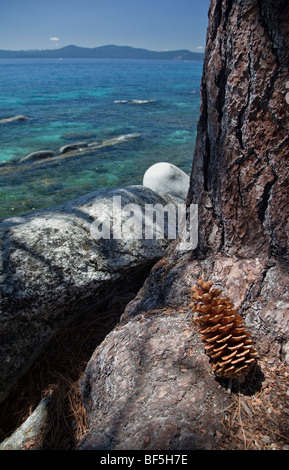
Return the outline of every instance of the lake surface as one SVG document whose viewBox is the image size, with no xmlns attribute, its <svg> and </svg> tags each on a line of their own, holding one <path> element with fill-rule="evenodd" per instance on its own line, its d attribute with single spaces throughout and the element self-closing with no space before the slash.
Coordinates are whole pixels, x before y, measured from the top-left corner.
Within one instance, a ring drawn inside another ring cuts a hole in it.
<svg viewBox="0 0 289 470">
<path fill-rule="evenodd" d="M 6 217 L 56 205 L 100 188 L 124 186 L 142 183 L 143 174 L 152 165 L 160 161 L 171 162 L 190 174 L 194 151 L 200 103 L 200 86 L 203 66 L 203 62 L 168 61 L 80 59 L 62 60 L 31 59 L 4 60 L 0 61 L 0 119 L 18 115 L 27 116 L 28 120 L 0 124 L 0 163 L 0 179 L 0 218 Z M 39 150 L 53 150 L 56 156 L 42 161 L 20 162 L 26 155 Z M 72 153 L 60 154 L 59 150 L 63 145 L 84 142 L 84 149 Z"/>
</svg>

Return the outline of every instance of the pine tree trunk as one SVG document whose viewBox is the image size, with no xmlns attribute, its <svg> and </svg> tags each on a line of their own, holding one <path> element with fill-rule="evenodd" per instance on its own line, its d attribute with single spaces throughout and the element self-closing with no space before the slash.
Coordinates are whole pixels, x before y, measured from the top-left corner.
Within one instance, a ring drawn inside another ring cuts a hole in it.
<svg viewBox="0 0 289 470">
<path fill-rule="evenodd" d="M 246 258 L 260 256 L 280 261 L 284 268 L 288 267 L 289 192 L 288 175 L 289 117 L 289 106 L 286 102 L 286 84 L 289 79 L 289 8 L 288 1 L 224 0 L 211 2 L 211 6 L 203 80 L 201 89 L 202 105 L 189 199 L 199 204 L 200 218 L 200 250 L 206 253 L 213 251 Z"/>
</svg>

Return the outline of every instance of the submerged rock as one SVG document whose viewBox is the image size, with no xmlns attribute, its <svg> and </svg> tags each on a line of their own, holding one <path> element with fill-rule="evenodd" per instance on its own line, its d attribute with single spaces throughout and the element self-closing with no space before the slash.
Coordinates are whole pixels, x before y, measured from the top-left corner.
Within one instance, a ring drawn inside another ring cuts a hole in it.
<svg viewBox="0 0 289 470">
<path fill-rule="evenodd" d="M 20 163 L 23 162 L 29 161 L 40 160 L 48 158 L 55 156 L 55 155 L 54 151 L 50 150 L 41 150 L 43 151 L 38 151 L 31 153 L 20 160 Z"/>
<path fill-rule="evenodd" d="M 59 149 L 59 153 L 62 154 L 77 150 L 79 150 L 88 147 L 88 144 L 85 142 L 79 142 L 77 143 L 72 144 L 68 144 L 64 146 L 63 146 Z"/>
<path fill-rule="evenodd" d="M 143 282 L 151 267 L 163 254 L 169 242 L 165 231 L 163 237 L 156 239 L 142 239 L 142 222 L 146 220 L 142 212 L 146 204 L 175 205 L 173 200 L 142 186 L 97 191 L 57 207 L 3 220 L 0 224 L 0 288 L 1 294 L 0 315 L 0 402 L 4 399 L 15 382 L 28 368 L 60 325 L 67 324 L 79 315 L 103 305 L 116 303 L 136 292 Z M 161 235 L 162 223 L 157 221 L 156 228 Z M 131 212 L 135 212 L 135 217 L 131 218 Z"/>
<path fill-rule="evenodd" d="M 25 116 L 21 115 L 16 115 L 18 116 L 13 116 L 8 118 L 4 118 L 0 120 L 0 123 L 5 123 L 3 124 L 13 122 L 29 120 L 29 118 Z"/>
<path fill-rule="evenodd" d="M 148 169 L 144 175 L 143 180 L 143 185 L 164 194 L 168 194 L 174 197 L 183 201 L 185 200 L 189 189 L 190 177 L 180 169 L 174 165 L 170 163 L 165 162 L 161 162 L 152 166 Z"/>
<path fill-rule="evenodd" d="M 133 99 L 132 101 L 128 101 L 128 100 L 123 99 L 121 100 L 115 100 L 114 103 L 119 104 L 127 104 L 140 105 L 152 103 L 156 102 L 158 100 L 152 99 L 143 100 L 137 99 Z"/>
</svg>

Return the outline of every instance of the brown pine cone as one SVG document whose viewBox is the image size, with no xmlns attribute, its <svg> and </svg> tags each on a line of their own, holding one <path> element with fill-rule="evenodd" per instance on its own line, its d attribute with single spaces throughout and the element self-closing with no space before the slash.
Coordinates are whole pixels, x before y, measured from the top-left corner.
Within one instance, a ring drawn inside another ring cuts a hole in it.
<svg viewBox="0 0 289 470">
<path fill-rule="evenodd" d="M 198 313 L 194 320 L 199 326 L 202 339 L 205 344 L 206 352 L 212 361 L 212 367 L 215 374 L 219 376 L 232 379 L 245 376 L 256 362 L 257 354 L 253 346 L 251 338 L 244 325 L 243 320 L 228 297 L 220 297 L 221 291 L 217 289 L 212 289 L 213 281 L 206 282 L 199 280 L 198 285 L 191 288 L 192 292 L 192 311 Z"/>
</svg>

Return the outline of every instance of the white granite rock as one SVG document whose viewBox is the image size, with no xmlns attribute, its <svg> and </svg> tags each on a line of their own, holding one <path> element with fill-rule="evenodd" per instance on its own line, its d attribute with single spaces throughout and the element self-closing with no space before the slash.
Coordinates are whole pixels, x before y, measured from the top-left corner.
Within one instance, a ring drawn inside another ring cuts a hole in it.
<svg viewBox="0 0 289 470">
<path fill-rule="evenodd" d="M 137 291 L 155 262 L 162 257 L 169 240 L 165 233 L 163 238 L 145 239 L 138 224 L 142 219 L 142 210 L 145 205 L 160 205 L 175 204 L 173 199 L 140 185 L 123 188 L 100 190 L 56 207 L 2 220 L 0 226 L 0 402 L 4 399 L 14 383 L 28 368 L 39 354 L 60 325 L 67 324 L 80 314 Z M 122 207 L 113 208 L 114 197 L 121 198 Z M 110 224 L 110 216 L 113 212 L 115 226 Z M 120 216 L 123 221 L 121 234 L 119 230 Z M 135 218 L 130 215 L 135 210 Z"/>
<path fill-rule="evenodd" d="M 183 201 L 186 199 L 190 181 L 190 177 L 184 172 L 173 164 L 165 162 L 159 162 L 148 169 L 144 175 L 143 180 L 143 185 L 164 194 L 168 194 L 177 199 Z"/>
</svg>

